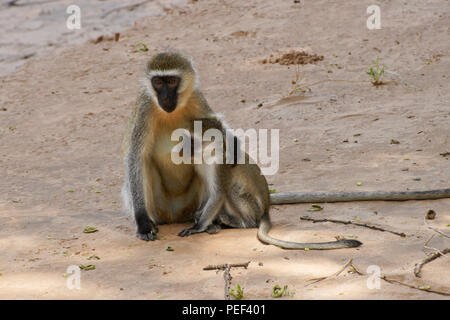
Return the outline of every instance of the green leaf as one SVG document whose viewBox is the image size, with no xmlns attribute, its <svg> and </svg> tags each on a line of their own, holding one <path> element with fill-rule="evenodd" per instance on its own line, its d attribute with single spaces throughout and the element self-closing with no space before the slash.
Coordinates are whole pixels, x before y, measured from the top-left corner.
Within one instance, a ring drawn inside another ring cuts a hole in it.
<svg viewBox="0 0 450 320">
<path fill-rule="evenodd" d="M 86 226 L 83 231 L 85 233 L 93 233 L 98 231 L 98 229 L 96 227 L 92 226 Z"/>
<path fill-rule="evenodd" d="M 236 284 L 236 288 L 235 286 L 236 291 L 232 288 L 229 289 L 229 294 L 233 296 L 235 299 L 240 300 L 243 298 L 244 292 L 242 287 L 238 284 Z"/>
<path fill-rule="evenodd" d="M 272 292 L 272 297 L 274 298 L 278 298 L 284 295 L 288 286 L 286 285 L 282 288 L 277 284 L 273 287 Z"/>
<path fill-rule="evenodd" d="M 277 190 L 275 189 L 269 189 L 269 193 L 272 194 L 277 193 Z"/>
<path fill-rule="evenodd" d="M 148 50 L 148 47 L 143 43 L 139 43 L 134 47 L 136 47 L 136 51 L 145 52 L 149 51 Z"/>
<path fill-rule="evenodd" d="M 313 204 L 310 206 L 312 207 L 307 210 L 309 212 L 322 211 L 323 209 L 323 207 L 317 204 Z"/>
<path fill-rule="evenodd" d="M 95 270 L 96 269 L 95 265 L 91 264 L 87 265 L 82 265 L 78 266 L 80 267 L 80 269 L 87 271 L 91 270 Z"/>
</svg>

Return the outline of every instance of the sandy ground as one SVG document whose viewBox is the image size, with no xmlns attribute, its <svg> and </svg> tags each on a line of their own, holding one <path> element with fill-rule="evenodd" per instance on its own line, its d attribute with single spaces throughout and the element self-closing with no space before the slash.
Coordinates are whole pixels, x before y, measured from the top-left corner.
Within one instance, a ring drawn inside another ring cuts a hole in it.
<svg viewBox="0 0 450 320">
<path fill-rule="evenodd" d="M 111 10 L 143 1 L 103 0 L 20 0 L 13 5 L 8 5 L 12 0 L 1 0 L 0 5 L 0 75 L 5 75 L 17 69 L 31 58 L 43 56 L 55 49 L 80 44 L 89 40 L 94 40 L 101 36 L 111 37 L 116 33 L 132 26 L 134 22 L 140 18 L 145 17 L 165 15 L 175 9 L 186 5 L 187 0 L 179 0 L 149 1 L 135 9 Z M 73 21 L 70 17 L 73 13 L 72 9 L 67 14 L 67 10 L 72 4 L 80 7 L 81 29 L 69 30 L 66 25 L 67 20 Z"/>
<path fill-rule="evenodd" d="M 176 236 L 186 225 L 161 225 L 158 241 L 144 242 L 135 238 L 133 220 L 122 213 L 119 194 L 123 176 L 121 142 L 127 119 L 133 107 L 145 61 L 154 53 L 169 48 L 179 49 L 191 55 L 196 62 L 204 92 L 213 109 L 223 114 L 233 128 L 280 129 L 280 171 L 268 177 L 271 187 L 280 191 L 421 190 L 450 187 L 450 157 L 439 155 L 450 151 L 449 8 L 447 1 L 380 1 L 382 24 L 381 30 L 368 30 L 366 9 L 373 1 L 305 1 L 296 5 L 291 1 L 211 1 L 199 0 L 161 16 L 140 19 L 131 29 L 121 33 L 120 40 L 60 47 L 39 58 L 32 58 L 16 72 L 0 77 L 0 272 L 0 299 L 223 299 L 223 277 L 213 271 L 201 271 L 205 265 L 251 261 L 249 268 L 232 270 L 233 282 L 245 287 L 245 299 L 269 299 L 274 284 L 287 285 L 290 294 L 281 299 L 438 299 L 448 297 L 381 281 L 379 289 L 369 289 L 370 275 L 359 275 L 346 270 L 338 276 L 307 286 L 308 279 L 331 275 L 352 258 L 354 266 L 364 273 L 370 265 L 379 266 L 382 274 L 407 283 L 450 292 L 449 258 L 440 258 L 424 267 L 422 278 L 415 278 L 412 272 L 414 265 L 432 251 L 423 248 L 424 244 L 434 232 L 424 226 L 423 218 L 428 209 L 434 209 L 437 215 L 430 225 L 449 233 L 450 200 L 325 204 L 322 212 L 308 213 L 308 204 L 279 206 L 272 208 L 273 235 L 288 240 L 330 241 L 336 236 L 355 237 L 365 244 L 360 248 L 331 251 L 287 251 L 260 243 L 256 238 L 256 230 L 224 230 L 214 235 L 200 234 L 185 239 Z M 296 76 L 296 67 L 260 62 L 293 48 L 304 48 L 324 57 L 323 61 L 299 67 L 303 86 L 310 89 L 302 97 L 284 101 Z M 405 233 L 406 237 L 355 226 L 299 221 L 304 214 L 315 217 L 358 221 Z M 95 264 L 95 270 L 81 272 L 81 290 L 68 290 L 64 274 L 69 265 Z M 385 75 L 386 85 L 373 87 L 365 71 L 378 57 L 391 73 Z M 449 247 L 449 239 L 436 235 L 427 246 L 442 249 Z M 86 225 L 96 226 L 100 231 L 90 234 L 82 233 Z M 148 46 L 149 52 L 135 51 L 135 45 L 142 42 Z M 86 260 L 96 254 L 101 260 Z"/>
</svg>

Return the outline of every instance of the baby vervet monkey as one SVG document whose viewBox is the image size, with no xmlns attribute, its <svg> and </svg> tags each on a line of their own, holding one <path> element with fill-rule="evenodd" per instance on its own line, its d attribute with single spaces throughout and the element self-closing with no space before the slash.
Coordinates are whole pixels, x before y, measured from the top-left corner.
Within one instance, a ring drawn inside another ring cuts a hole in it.
<svg viewBox="0 0 450 320">
<path fill-rule="evenodd" d="M 144 240 L 155 240 L 158 231 L 157 224 L 178 223 L 194 220 L 193 226 L 180 232 L 180 237 L 202 232 L 217 233 L 223 226 L 237 228 L 257 228 L 260 241 L 287 249 L 332 249 L 358 247 L 362 243 L 356 240 L 343 240 L 321 243 L 295 243 L 276 239 L 267 235 L 270 229 L 269 204 L 377 200 L 395 200 L 434 199 L 450 197 L 450 189 L 414 192 L 307 193 L 284 193 L 270 194 L 267 182 L 259 167 L 247 153 L 239 151 L 238 141 L 218 115 L 212 111 L 199 88 L 197 73 L 190 59 L 176 52 L 164 52 L 153 56 L 147 64 L 146 72 L 125 139 L 126 165 L 125 181 L 122 194 L 126 206 L 134 215 L 137 227 L 137 236 Z M 210 148 L 210 140 L 216 147 L 222 145 L 222 152 L 217 148 Z M 220 141 L 216 139 L 220 134 L 224 138 Z"/>
</svg>

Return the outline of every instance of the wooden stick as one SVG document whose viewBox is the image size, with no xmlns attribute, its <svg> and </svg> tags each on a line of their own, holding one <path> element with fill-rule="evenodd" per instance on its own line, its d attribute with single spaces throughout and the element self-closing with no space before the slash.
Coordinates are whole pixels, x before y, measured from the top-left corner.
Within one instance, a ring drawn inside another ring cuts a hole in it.
<svg viewBox="0 0 450 320">
<path fill-rule="evenodd" d="M 305 287 L 321 281 L 332 277 L 336 277 L 346 269 L 347 267 L 352 265 L 352 259 L 350 259 L 340 270 L 329 276 L 322 277 L 318 278 L 309 279 L 306 281 L 314 281 L 310 283 L 306 285 L 305 286 Z"/>
<path fill-rule="evenodd" d="M 409 284 L 393 279 L 389 278 L 385 275 L 382 275 L 381 278 L 382 279 L 390 283 L 397 284 L 422 291 L 424 291 L 438 294 L 448 296 L 450 296 L 450 292 L 443 291 L 431 289 L 432 288 L 421 288 L 417 286 Z"/>
<path fill-rule="evenodd" d="M 415 276 L 420 278 L 421 276 L 421 270 L 424 265 L 448 253 L 450 253 L 450 248 L 446 248 L 446 249 L 434 253 L 430 255 L 426 258 L 424 259 L 420 262 L 415 265 L 414 270 L 414 274 Z"/>
<path fill-rule="evenodd" d="M 230 293 L 230 289 L 232 277 L 230 273 L 230 270 L 231 266 L 227 264 L 224 266 L 226 266 L 224 270 L 224 279 L 225 283 L 224 294 L 224 299 L 227 300 L 231 300 Z"/>
<path fill-rule="evenodd" d="M 329 222 L 345 224 L 351 224 L 359 226 L 366 227 L 371 229 L 380 231 L 384 232 L 388 232 L 397 235 L 401 237 L 406 237 L 406 234 L 388 230 L 378 227 L 362 223 L 359 223 L 350 221 L 346 221 L 331 219 L 316 219 L 307 216 L 299 218 L 302 220 L 311 221 L 314 223 L 321 222 Z"/>
<path fill-rule="evenodd" d="M 427 228 L 445 237 L 450 239 L 450 236 L 446 234 L 438 229 L 429 225 L 426 221 L 426 217 L 424 217 L 424 223 Z"/>
<path fill-rule="evenodd" d="M 128 5 L 123 6 L 114 8 L 108 11 L 101 15 L 101 18 L 105 18 L 106 17 L 110 14 L 116 11 L 121 11 L 119 10 L 125 9 L 132 10 L 139 6 L 143 5 L 149 2 L 154 1 L 152 0 L 146 0 L 134 4 Z"/>
<path fill-rule="evenodd" d="M 250 261 L 249 261 L 245 263 L 229 264 L 213 265 L 209 265 L 203 268 L 203 270 L 224 270 L 228 268 L 233 268 L 242 267 L 246 269 L 247 269 L 248 265 L 249 265 Z"/>
<path fill-rule="evenodd" d="M 224 292 L 224 298 L 225 300 L 229 300 L 231 299 L 230 294 L 230 289 L 232 277 L 230 273 L 230 268 L 244 267 L 246 270 L 250 262 L 251 261 L 249 261 L 245 263 L 232 264 L 210 265 L 207 266 L 202 269 L 205 270 L 219 270 L 217 271 L 223 270 L 224 272 L 223 276 L 224 278 L 225 283 Z"/>
</svg>

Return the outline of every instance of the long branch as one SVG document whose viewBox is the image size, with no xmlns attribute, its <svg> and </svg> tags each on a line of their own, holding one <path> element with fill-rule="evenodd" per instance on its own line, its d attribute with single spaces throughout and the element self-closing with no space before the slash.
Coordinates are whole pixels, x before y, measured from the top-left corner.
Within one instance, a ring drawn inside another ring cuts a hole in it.
<svg viewBox="0 0 450 320">
<path fill-rule="evenodd" d="M 125 9 L 132 10 L 139 6 L 143 5 L 149 2 L 154 1 L 152 0 L 144 0 L 146 1 L 139 2 L 134 4 L 128 5 L 123 6 L 114 8 L 108 11 L 101 15 L 101 18 L 105 18 L 106 17 L 110 14 L 116 11 L 119 11 Z"/>
<path fill-rule="evenodd" d="M 446 248 L 446 249 L 436 252 L 430 255 L 426 258 L 424 259 L 420 262 L 416 264 L 414 270 L 414 274 L 415 276 L 420 278 L 421 276 L 421 270 L 424 265 L 448 253 L 450 253 L 450 248 Z"/>
<path fill-rule="evenodd" d="M 300 218 L 301 220 L 312 221 L 313 223 L 322 222 L 329 222 L 345 224 L 351 224 L 368 228 L 384 232 L 388 232 L 397 235 L 401 237 L 406 237 L 406 233 L 400 233 L 395 231 L 387 230 L 383 228 L 375 226 L 357 222 L 347 221 L 332 219 L 316 219 L 305 216 Z"/>
<path fill-rule="evenodd" d="M 211 265 L 209 265 L 203 268 L 203 270 L 223 270 L 227 268 L 227 267 L 232 268 L 240 267 L 247 268 L 250 262 L 251 261 L 249 261 L 245 263 L 229 264 Z"/>
<path fill-rule="evenodd" d="M 438 294 L 448 296 L 450 296 L 450 292 L 443 291 L 437 290 L 432 289 L 428 287 L 420 287 L 402 282 L 401 281 L 389 278 L 386 275 L 382 275 L 381 278 L 382 279 L 390 283 L 398 284 L 404 286 L 414 289 Z"/>
</svg>

